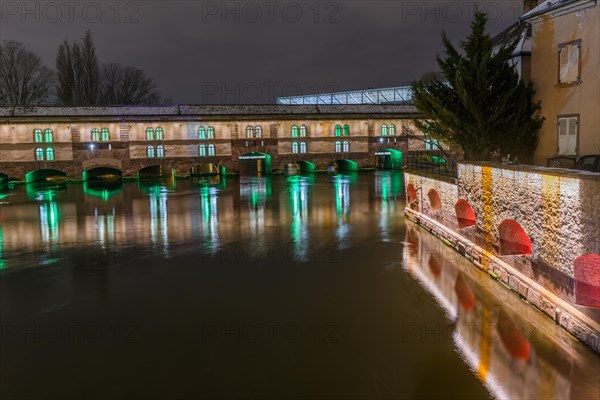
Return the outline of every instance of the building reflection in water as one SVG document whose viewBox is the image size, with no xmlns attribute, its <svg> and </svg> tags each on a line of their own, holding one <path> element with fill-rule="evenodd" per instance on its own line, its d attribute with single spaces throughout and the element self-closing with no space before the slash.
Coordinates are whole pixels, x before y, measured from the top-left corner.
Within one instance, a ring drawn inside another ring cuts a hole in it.
<svg viewBox="0 0 600 400">
<path fill-rule="evenodd" d="M 168 258 L 169 254 L 169 226 L 168 203 L 168 195 L 169 191 L 168 187 L 160 183 L 143 185 L 141 190 L 148 194 L 150 221 L 150 240 L 155 251 L 161 248 L 161 253 Z"/>
<path fill-rule="evenodd" d="M 297 261 L 304 262 L 308 261 L 309 249 L 308 211 L 308 195 L 310 182 L 310 178 L 305 176 L 296 175 L 287 178 L 288 189 L 290 204 L 290 209 L 292 221 L 290 227 L 291 234 L 294 250 L 294 256 Z"/>
<path fill-rule="evenodd" d="M 350 220 L 351 196 L 350 186 L 357 177 L 351 175 L 337 174 L 332 178 L 334 183 L 335 207 L 336 208 L 337 222 L 336 236 L 338 249 L 345 249 L 350 247 L 351 243 L 349 238 L 351 229 Z"/>
<path fill-rule="evenodd" d="M 395 217 L 397 212 L 403 212 L 396 207 L 397 201 L 401 200 L 403 176 L 401 171 L 378 171 L 375 176 L 375 197 L 381 200 L 380 207 L 380 214 L 379 225 L 383 241 L 388 242 L 390 239 L 390 232 L 392 227 L 390 223 Z"/>
<path fill-rule="evenodd" d="M 526 399 L 543 398 L 575 398 L 600 399 L 600 371 L 595 354 L 585 346 L 578 344 L 556 325 L 524 303 L 501 285 L 492 281 L 484 272 L 477 270 L 436 238 L 410 222 L 407 227 L 404 255 L 405 269 L 435 297 L 453 323 L 452 338 L 459 352 L 475 374 L 496 398 Z"/>
<path fill-rule="evenodd" d="M 218 202 L 219 188 L 212 186 L 203 186 L 200 190 L 201 209 L 202 217 L 202 228 L 205 250 L 207 250 L 208 254 L 214 254 L 220 250 L 220 241 L 218 229 Z"/>
<path fill-rule="evenodd" d="M 252 242 L 248 244 L 249 248 L 241 250 L 253 258 L 260 254 L 264 254 L 267 252 L 265 239 L 265 210 L 267 201 L 270 199 L 272 192 L 272 179 L 269 175 L 259 177 L 240 177 L 240 198 L 242 202 L 247 208 L 247 218 L 248 216 L 247 226 L 242 226 L 242 229 L 247 228 Z"/>
</svg>

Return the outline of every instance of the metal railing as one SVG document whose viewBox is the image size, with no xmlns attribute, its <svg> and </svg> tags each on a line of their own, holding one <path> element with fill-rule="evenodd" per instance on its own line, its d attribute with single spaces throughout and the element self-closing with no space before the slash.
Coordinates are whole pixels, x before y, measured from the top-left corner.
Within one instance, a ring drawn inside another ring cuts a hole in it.
<svg viewBox="0 0 600 400">
<path fill-rule="evenodd" d="M 413 98 L 412 86 L 402 86 L 400 87 L 360 90 L 356 91 L 325 93 L 284 97 L 277 98 L 276 103 L 288 105 L 329 105 L 338 104 L 342 105 L 359 104 L 412 104 Z"/>
<path fill-rule="evenodd" d="M 440 151 L 434 150 L 426 151 L 410 151 L 405 156 L 405 164 L 407 168 L 414 170 L 421 171 L 441 176 L 444 176 L 452 178 L 458 178 L 458 164 L 456 159 L 447 155 Z"/>
</svg>

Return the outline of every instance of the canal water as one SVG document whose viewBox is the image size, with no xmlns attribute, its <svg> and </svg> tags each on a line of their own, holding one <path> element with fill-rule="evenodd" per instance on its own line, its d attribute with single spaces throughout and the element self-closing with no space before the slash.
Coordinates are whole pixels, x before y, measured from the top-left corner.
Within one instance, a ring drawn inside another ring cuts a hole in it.
<svg viewBox="0 0 600 400">
<path fill-rule="evenodd" d="M 0 398 L 376 398 L 560 398 L 599 399 L 600 358 L 496 282 L 489 279 L 431 235 L 405 219 L 402 174 L 381 172 L 371 174 L 248 178 L 221 180 L 171 180 L 149 183 L 129 182 L 112 188 L 77 185 L 62 187 L 20 186 L 0 193 Z"/>
</svg>

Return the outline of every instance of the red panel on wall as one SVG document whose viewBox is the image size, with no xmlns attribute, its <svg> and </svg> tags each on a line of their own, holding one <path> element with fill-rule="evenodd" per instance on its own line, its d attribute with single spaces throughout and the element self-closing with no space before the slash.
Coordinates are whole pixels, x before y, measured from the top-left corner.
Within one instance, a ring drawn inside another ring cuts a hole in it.
<svg viewBox="0 0 600 400">
<path fill-rule="evenodd" d="M 575 260 L 574 264 L 575 286 L 576 304 L 584 306 L 600 308 L 600 255 L 596 254 L 589 254 L 580 257 Z"/>
<path fill-rule="evenodd" d="M 438 193 L 435 189 L 431 189 L 428 193 L 428 196 L 431 207 L 431 209 L 435 211 L 441 209 L 442 205 L 441 200 Z"/>
<path fill-rule="evenodd" d="M 408 203 L 411 203 L 417 200 L 417 196 L 416 190 L 413 184 L 408 184 L 406 190 L 408 201 Z"/>
<path fill-rule="evenodd" d="M 500 240 L 501 255 L 527 255 L 531 254 L 531 241 L 530 239 L 522 227 L 514 220 L 505 220 L 500 224 L 498 228 Z"/>
<path fill-rule="evenodd" d="M 476 217 L 474 212 L 472 208 L 466 200 L 460 198 L 455 206 L 455 211 L 458 223 L 460 229 L 476 225 Z"/>
</svg>

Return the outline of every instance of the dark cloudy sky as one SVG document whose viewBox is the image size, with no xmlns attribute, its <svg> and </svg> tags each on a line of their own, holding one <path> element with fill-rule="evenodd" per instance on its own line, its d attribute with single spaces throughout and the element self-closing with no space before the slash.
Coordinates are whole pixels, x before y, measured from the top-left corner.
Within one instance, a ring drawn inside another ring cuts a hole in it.
<svg viewBox="0 0 600 400">
<path fill-rule="evenodd" d="M 88 1 L 64 0 L 30 2 L 0 0 L 0 40 L 18 40 L 42 58 L 53 69 L 57 47 L 65 38 L 76 39 L 88 28 L 92 31 L 100 62 L 117 62 L 142 68 L 158 83 L 161 94 L 176 103 L 272 103 L 277 96 L 400 85 L 418 78 L 425 72 L 436 69 L 435 56 L 441 49 L 440 31 L 445 30 L 454 42 L 468 34 L 474 4 L 489 12 L 489 33 L 496 34 L 515 21 L 522 10 L 521 0 L 479 1 L 448 1 L 361 0 L 321 1 L 306 0 L 288 1 L 230 1 L 178 0 L 120 1 L 110 0 Z"/>
</svg>

